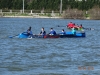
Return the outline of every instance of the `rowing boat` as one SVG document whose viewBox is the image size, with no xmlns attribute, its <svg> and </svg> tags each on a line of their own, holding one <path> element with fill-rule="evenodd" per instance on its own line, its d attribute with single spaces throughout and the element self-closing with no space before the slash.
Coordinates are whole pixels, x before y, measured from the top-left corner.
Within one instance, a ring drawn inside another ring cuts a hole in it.
<svg viewBox="0 0 100 75">
<path fill-rule="evenodd" d="M 62 34 L 52 35 L 47 35 L 49 34 L 42 36 L 44 35 L 29 35 L 25 33 L 21 33 L 16 37 L 21 38 L 67 38 L 80 37 L 85 37 L 87 35 L 84 33 L 80 33 L 72 34 L 72 32 L 66 32 L 66 34 Z"/>
<path fill-rule="evenodd" d="M 75 30 L 82 31 L 84 29 L 82 28 L 74 28 Z M 72 30 L 72 28 L 67 27 L 67 28 Z"/>
</svg>

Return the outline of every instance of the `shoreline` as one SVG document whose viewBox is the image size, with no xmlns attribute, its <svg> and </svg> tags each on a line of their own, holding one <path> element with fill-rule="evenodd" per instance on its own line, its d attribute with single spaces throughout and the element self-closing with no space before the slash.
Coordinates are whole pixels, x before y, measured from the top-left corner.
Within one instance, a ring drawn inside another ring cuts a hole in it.
<svg viewBox="0 0 100 75">
<path fill-rule="evenodd" d="M 3 16 L 1 17 L 8 18 L 45 18 L 58 19 L 64 19 L 61 17 L 56 17 L 58 16 L 54 17 L 42 16 Z"/>
<path fill-rule="evenodd" d="M 23 13 L 25 14 L 16 13 L 18 14 L 14 13 L 2 13 L 0 16 L 0 17 L 9 18 L 43 18 L 47 19 L 45 18 L 52 19 L 74 19 L 87 20 L 93 20 L 89 17 L 77 17 L 79 16 L 75 17 L 64 17 L 64 15 L 59 15 L 58 13 L 52 14 L 54 13 L 49 14 L 51 13 L 42 14 L 40 13 L 36 13 L 30 14 L 32 13 Z"/>
<path fill-rule="evenodd" d="M 34 16 L 2 16 L 3 18 L 41 18 L 41 19 L 44 18 L 44 19 L 71 19 L 71 18 L 63 18 L 63 17 L 47 17 L 47 16 L 38 16 L 38 17 L 34 17 Z M 80 20 L 93 20 L 94 19 L 86 18 L 86 19 L 80 19 Z M 76 17 L 75 19 L 77 19 Z M 0 17 L 1 18 L 1 17 Z M 73 18 L 72 18 L 73 19 Z M 94 20 L 95 20 L 95 19 Z"/>
<path fill-rule="evenodd" d="M 0 16 L 0 18 L 39 18 L 43 19 L 41 18 L 48 19 L 79 19 L 77 18 L 65 18 L 58 16 L 50 16 L 52 17 L 46 16 L 36 16 L 38 15 L 32 16 L 9 16 L 5 15 L 7 16 Z M 79 20 L 94 20 L 96 19 L 92 19 L 89 17 L 82 19 Z"/>
</svg>

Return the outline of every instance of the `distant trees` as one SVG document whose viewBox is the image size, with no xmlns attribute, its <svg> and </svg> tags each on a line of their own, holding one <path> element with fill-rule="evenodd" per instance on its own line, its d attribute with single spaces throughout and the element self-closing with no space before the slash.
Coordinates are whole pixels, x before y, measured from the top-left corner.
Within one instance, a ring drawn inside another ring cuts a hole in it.
<svg viewBox="0 0 100 75">
<path fill-rule="evenodd" d="M 0 9 L 22 9 L 23 1 L 24 0 L 0 0 Z M 27 5 L 27 0 L 25 0 L 25 9 L 27 9 L 28 3 Z"/>
<path fill-rule="evenodd" d="M 59 10 L 60 6 L 60 0 L 25 0 L 25 9 L 29 9 L 40 10 L 44 9 L 47 10 Z M 88 10 L 94 7 L 95 6 L 99 7 L 100 9 L 100 0 L 84 0 L 80 1 L 76 0 L 62 0 L 63 2 L 63 10 L 65 10 L 69 8 L 72 9 L 87 10 Z M 0 0 L 0 9 L 22 9 L 23 1 L 24 0 Z"/>
<path fill-rule="evenodd" d="M 14 0 L 0 0 L 0 9 L 3 9 L 1 8 L 6 9 L 10 9 L 12 6 L 12 1 Z"/>
</svg>

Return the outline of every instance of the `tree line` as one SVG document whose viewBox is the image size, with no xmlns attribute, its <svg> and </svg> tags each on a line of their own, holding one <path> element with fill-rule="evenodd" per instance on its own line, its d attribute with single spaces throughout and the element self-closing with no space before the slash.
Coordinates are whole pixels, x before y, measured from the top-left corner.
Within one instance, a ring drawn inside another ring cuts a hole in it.
<svg viewBox="0 0 100 75">
<path fill-rule="evenodd" d="M 38 10 L 44 10 L 42 9 L 47 10 L 51 10 L 58 11 L 60 8 L 60 0 L 24 0 L 25 2 L 24 1 L 25 8 L 24 6 L 25 10 L 31 10 L 29 9 Z M 74 9 L 83 10 L 81 11 L 86 10 L 87 10 L 91 9 L 96 6 L 96 7 L 100 8 L 100 0 L 84 0 L 80 1 L 76 0 L 62 0 L 63 8 L 62 6 L 63 10 L 70 9 Z M 0 0 L 0 9 L 12 9 L 17 10 L 22 9 L 23 5 L 23 0 Z"/>
</svg>

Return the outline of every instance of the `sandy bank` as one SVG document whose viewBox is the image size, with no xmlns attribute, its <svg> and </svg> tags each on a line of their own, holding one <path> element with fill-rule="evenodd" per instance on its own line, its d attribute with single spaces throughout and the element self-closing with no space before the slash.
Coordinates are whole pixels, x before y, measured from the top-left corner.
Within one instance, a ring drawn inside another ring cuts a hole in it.
<svg viewBox="0 0 100 75">
<path fill-rule="evenodd" d="M 4 16 L 2 17 L 14 18 L 53 18 L 57 19 L 58 18 L 58 19 L 63 17 L 55 17 L 42 16 Z"/>
</svg>

